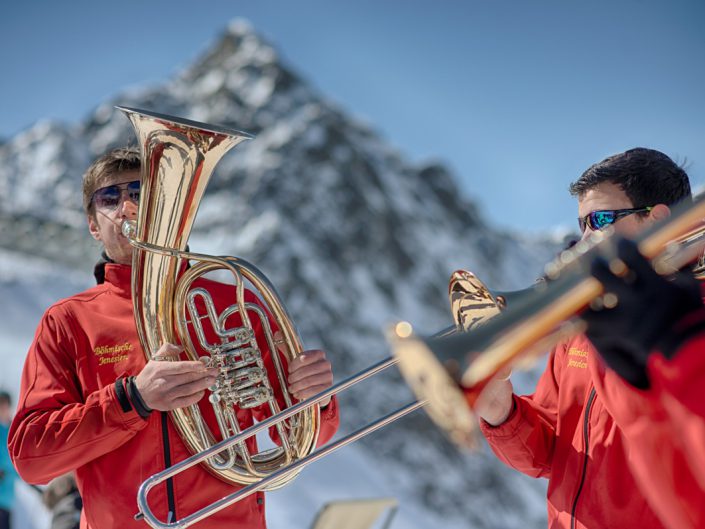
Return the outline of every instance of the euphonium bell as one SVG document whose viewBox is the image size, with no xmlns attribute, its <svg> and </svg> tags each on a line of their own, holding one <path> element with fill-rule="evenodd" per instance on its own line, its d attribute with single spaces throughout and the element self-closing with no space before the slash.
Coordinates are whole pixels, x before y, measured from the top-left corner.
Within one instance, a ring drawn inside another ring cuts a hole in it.
<svg viewBox="0 0 705 529">
<path fill-rule="evenodd" d="M 130 120 L 137 134 L 142 157 L 141 194 L 136 224 L 125 222 L 123 232 L 135 247 L 132 270 L 132 293 L 137 330 L 148 361 L 163 343 L 181 344 L 189 360 L 202 360 L 219 370 L 217 381 L 209 390 L 209 402 L 170 411 L 170 416 L 187 447 L 195 456 L 222 440 L 241 433 L 236 410 L 264 406 L 272 416 L 282 411 L 274 395 L 272 381 L 280 387 L 287 408 L 292 405 L 280 354 L 289 362 L 302 353 L 303 347 L 295 328 L 274 288 L 263 274 L 246 261 L 231 257 L 213 257 L 187 251 L 187 242 L 203 194 L 216 164 L 231 148 L 252 137 L 246 133 L 135 109 L 118 107 Z M 313 451 L 318 435 L 320 420 L 318 405 L 305 409 L 276 427 L 282 446 L 254 454 L 250 454 L 245 441 L 217 453 L 203 463 L 210 472 L 224 481 L 244 485 L 254 483 Z M 235 282 L 232 304 L 219 313 L 207 288 L 194 287 L 206 273 L 220 269 L 231 271 Z M 264 368 L 261 348 L 255 337 L 255 326 L 263 328 L 276 373 L 268 373 Z M 269 485 L 268 490 L 280 487 L 295 477 L 298 472 L 291 472 Z M 246 286 L 262 303 L 245 300 Z M 211 428 L 203 414 L 215 417 L 217 428 Z M 270 328 L 267 312 L 271 315 L 279 332 Z"/>
</svg>

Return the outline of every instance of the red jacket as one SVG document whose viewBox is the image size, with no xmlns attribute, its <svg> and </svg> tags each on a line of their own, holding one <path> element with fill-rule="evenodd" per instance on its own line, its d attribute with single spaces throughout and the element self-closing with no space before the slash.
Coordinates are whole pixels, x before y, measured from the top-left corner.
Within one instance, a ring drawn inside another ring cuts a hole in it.
<svg viewBox="0 0 705 529">
<path fill-rule="evenodd" d="M 676 350 L 670 361 L 660 354 L 652 355 L 648 366 L 651 388 L 643 392 L 625 383 L 614 373 L 609 370 L 598 375 L 603 384 L 606 406 L 621 426 L 625 437 L 629 442 L 630 466 L 648 500 L 666 526 L 673 529 L 705 528 L 705 402 L 703 391 L 705 379 L 705 310 L 690 315 L 678 324 L 684 329 L 676 329 L 677 333 L 692 337 Z"/>
<path fill-rule="evenodd" d="M 84 506 L 80 528 L 107 529 L 145 528 L 146 523 L 135 521 L 137 489 L 143 480 L 165 468 L 165 457 L 173 464 L 191 456 L 167 415 L 155 412 L 145 421 L 133 410 L 124 413 L 116 396 L 114 382 L 118 377 L 137 374 L 145 365 L 146 359 L 137 336 L 131 299 L 129 266 L 109 264 L 106 268 L 106 282 L 55 304 L 45 313 L 28 354 L 23 372 L 17 413 L 10 428 L 9 449 L 20 476 L 29 483 L 42 483 L 74 469 Z M 198 465 L 174 477 L 174 500 L 177 518 L 181 518 L 234 491 L 236 487 L 219 480 Z M 196 524 L 199 529 L 230 527 L 265 528 L 264 494 L 257 493 Z M 339 425 L 335 398 L 322 414 L 321 444 L 331 438 Z M 168 510 L 166 484 L 154 488 L 149 497 L 150 505 L 159 519 L 166 520 Z M 242 430 L 265 416 L 264 409 L 240 410 L 237 415 Z M 232 289 L 215 287 L 211 290 L 219 308 L 230 304 Z M 269 353 L 258 335 L 265 363 L 271 365 Z M 275 380 L 274 389 L 281 393 Z"/>
<path fill-rule="evenodd" d="M 604 379 L 604 369 L 599 358 L 586 337 L 578 336 L 557 346 L 551 353 L 548 365 L 538 383 L 535 393 L 529 396 L 514 396 L 515 407 L 505 422 L 495 428 L 481 420 L 481 428 L 493 451 L 508 465 L 531 476 L 548 478 L 548 528 L 633 528 L 646 529 L 664 527 L 640 491 L 628 462 L 627 448 L 628 440 L 607 405 L 604 389 L 611 382 Z"/>
</svg>

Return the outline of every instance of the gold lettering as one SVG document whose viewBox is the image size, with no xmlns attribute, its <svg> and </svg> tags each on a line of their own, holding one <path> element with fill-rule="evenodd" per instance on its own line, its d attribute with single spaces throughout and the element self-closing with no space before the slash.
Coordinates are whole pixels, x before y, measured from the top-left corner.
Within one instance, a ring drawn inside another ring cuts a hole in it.
<svg viewBox="0 0 705 529">
<path fill-rule="evenodd" d="M 588 358 L 588 352 L 583 350 L 581 350 L 574 348 L 570 348 L 568 352 L 569 357 L 570 356 L 576 356 Z"/>
<path fill-rule="evenodd" d="M 110 364 L 120 362 L 128 358 L 127 352 L 131 351 L 133 347 L 132 343 L 126 342 L 127 343 L 108 346 L 99 346 L 94 349 L 94 354 L 99 357 L 99 365 Z"/>
<path fill-rule="evenodd" d="M 99 361 L 99 365 L 103 365 L 112 363 L 116 363 L 127 359 L 128 355 L 124 354 L 126 355 L 121 355 L 109 357 L 101 357 Z"/>
<path fill-rule="evenodd" d="M 129 342 L 124 344 L 109 346 L 99 346 L 94 349 L 94 354 L 99 355 L 122 353 L 133 349 L 133 345 Z"/>
<path fill-rule="evenodd" d="M 568 367 L 573 367 L 583 369 L 587 369 L 587 362 L 572 360 L 571 358 L 568 363 Z"/>
</svg>

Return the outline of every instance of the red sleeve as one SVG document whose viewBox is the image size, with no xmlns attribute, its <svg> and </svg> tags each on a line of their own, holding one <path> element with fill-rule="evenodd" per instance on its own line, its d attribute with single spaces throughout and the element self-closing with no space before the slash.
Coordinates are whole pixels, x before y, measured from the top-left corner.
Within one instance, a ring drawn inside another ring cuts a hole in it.
<svg viewBox="0 0 705 529">
<path fill-rule="evenodd" d="M 336 433 L 339 426 L 339 411 L 337 398 L 334 396 L 326 408 L 321 409 L 321 426 L 317 443 L 317 447 L 323 445 L 329 441 L 334 435 Z"/>
<path fill-rule="evenodd" d="M 705 437 L 705 421 L 692 413 L 675 400 L 671 394 L 654 382 L 649 390 L 640 390 L 628 384 L 612 370 L 599 366 L 593 370 L 593 380 L 605 406 L 619 427 L 624 437 L 629 464 L 643 493 L 660 518 L 674 527 L 703 527 L 705 523 L 705 511 L 701 509 L 703 491 L 705 486 L 705 446 L 702 441 Z M 657 365 L 664 358 L 658 354 Z"/>
<path fill-rule="evenodd" d="M 667 416 L 656 409 L 652 409 L 635 418 L 622 426 L 619 417 L 615 417 L 624 436 L 629 465 L 642 492 L 661 519 L 671 527 L 705 527 L 705 512 L 702 508 L 703 493 L 705 486 L 703 470 L 702 441 L 705 435 L 705 429 L 702 421 L 694 422 L 683 417 Z M 699 447 L 700 455 L 693 453 L 693 447 Z M 645 409 L 649 407 L 648 399 L 643 399 Z M 625 391 L 638 392 L 633 387 Z"/>
<path fill-rule="evenodd" d="M 667 407 L 674 403 L 678 406 L 683 406 L 699 417 L 705 418 L 705 401 L 702 397 L 702 388 L 705 381 L 705 306 L 689 313 L 677 322 L 671 330 L 670 339 L 663 340 L 660 345 L 662 354 L 652 354 L 649 359 L 648 370 L 651 385 L 655 390 L 669 396 L 664 400 Z M 701 281 L 700 286 L 705 303 L 705 281 Z"/>
<path fill-rule="evenodd" d="M 548 364 L 537 385 L 534 395 L 513 397 L 513 409 L 506 421 L 498 426 L 492 426 L 480 419 L 480 427 L 494 453 L 509 466 L 532 477 L 548 477 L 551 469 L 555 443 L 558 408 L 558 392 L 559 366 L 556 353 L 565 347 L 559 344 L 551 353 Z"/>
<path fill-rule="evenodd" d="M 658 391 L 662 391 L 670 395 L 693 413 L 701 417 L 705 417 L 705 400 L 702 395 L 702 389 L 705 382 L 705 308 L 689 315 L 677 325 L 675 331 L 678 342 L 677 347 L 670 351 L 670 360 L 659 354 L 652 354 L 648 365 L 649 375 L 653 388 Z"/>
<path fill-rule="evenodd" d="M 147 424 L 135 411 L 123 412 L 112 384 L 83 398 L 76 377 L 76 362 L 72 355 L 72 341 L 60 324 L 48 313 L 41 322 L 27 356 L 23 371 L 17 412 L 10 427 L 8 443 L 9 452 L 20 476 L 29 483 L 46 483 L 53 478 L 77 468 L 115 449 L 126 442 Z"/>
<path fill-rule="evenodd" d="M 701 489 L 705 490 L 705 414 L 705 400 L 702 395 L 705 384 L 705 333 L 699 325 L 692 322 L 690 335 L 677 349 L 670 360 L 659 354 L 651 355 L 648 368 L 653 392 L 658 397 L 664 413 L 669 419 L 668 429 L 671 434 L 678 432 L 674 439 L 681 448 L 688 463 L 687 468 L 699 482 Z"/>
</svg>

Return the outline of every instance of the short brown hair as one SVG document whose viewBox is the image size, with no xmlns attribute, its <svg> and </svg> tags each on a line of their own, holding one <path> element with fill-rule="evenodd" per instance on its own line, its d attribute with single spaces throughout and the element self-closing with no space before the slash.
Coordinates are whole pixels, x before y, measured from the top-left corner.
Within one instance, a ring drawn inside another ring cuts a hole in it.
<svg viewBox="0 0 705 529">
<path fill-rule="evenodd" d="M 95 212 L 92 198 L 95 191 L 104 185 L 102 184 L 111 177 L 121 173 L 133 171 L 140 171 L 141 167 L 141 158 L 140 153 L 137 149 L 129 147 L 124 147 L 110 151 L 94 161 L 84 174 L 82 184 L 83 204 L 84 210 L 88 216 L 93 216 Z"/>
<path fill-rule="evenodd" d="M 644 148 L 635 148 L 609 157 L 587 169 L 578 180 L 570 185 L 570 194 L 580 198 L 588 191 L 605 182 L 615 184 L 623 190 L 635 208 L 651 206 L 661 203 L 670 206 L 684 200 L 689 201 L 692 195 L 688 176 L 682 167 L 678 166 L 673 160 L 660 151 Z"/>
</svg>

